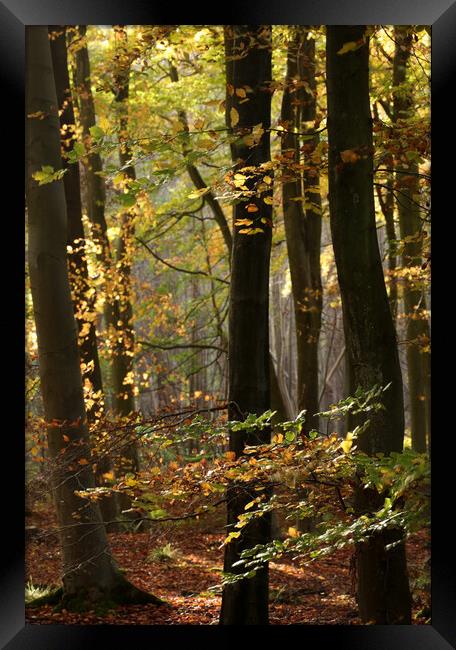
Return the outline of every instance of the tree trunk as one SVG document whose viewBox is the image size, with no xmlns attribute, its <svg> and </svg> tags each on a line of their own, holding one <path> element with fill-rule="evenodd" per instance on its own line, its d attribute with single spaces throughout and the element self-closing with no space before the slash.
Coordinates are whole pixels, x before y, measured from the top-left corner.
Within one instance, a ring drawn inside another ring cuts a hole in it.
<svg viewBox="0 0 456 650">
<path fill-rule="evenodd" d="M 288 46 L 287 71 L 281 111 L 281 123 L 285 130 L 282 140 L 282 156 L 287 162 L 283 169 L 282 189 L 284 216 L 296 325 L 298 388 L 298 410 L 306 410 L 306 427 L 319 429 L 318 419 L 315 415 L 319 410 L 318 377 L 318 343 L 321 325 L 322 293 L 320 268 L 321 204 L 318 169 L 313 158 L 319 141 L 318 134 L 304 140 L 304 173 L 302 172 L 300 138 L 298 134 L 304 126 L 303 122 L 316 121 L 315 41 L 309 37 L 306 29 L 296 28 Z M 315 128 L 314 123 L 308 131 L 313 132 Z"/>
<path fill-rule="evenodd" d="M 271 244 L 271 205 L 264 202 L 264 198 L 271 200 L 270 186 L 262 180 L 271 173 L 262 171 L 257 167 L 270 160 L 270 138 L 268 130 L 270 126 L 271 96 L 269 86 L 271 79 L 271 26 L 225 26 L 226 70 L 227 91 L 226 102 L 226 121 L 232 135 L 231 152 L 236 171 L 245 166 L 255 166 L 260 177 L 246 180 L 246 185 L 252 193 L 247 202 L 239 200 L 234 207 L 232 271 L 230 291 L 229 344 L 229 399 L 232 404 L 229 410 L 229 419 L 243 419 L 247 413 L 261 414 L 270 407 L 268 309 L 270 248 Z M 252 577 L 224 587 L 220 620 L 223 625 L 268 623 L 268 569 L 266 565 Z M 243 528 L 241 536 L 228 544 L 225 549 L 224 572 L 240 571 L 232 565 L 239 557 L 242 550 L 268 541 L 270 536 L 270 516 L 263 516 Z M 227 490 L 227 520 L 229 533 L 248 502 L 259 493 L 246 486 L 241 489 L 234 483 Z M 242 454 L 245 445 L 267 443 L 270 439 L 270 430 L 263 430 L 250 433 L 234 432 L 230 434 L 229 448 L 238 456 Z M 260 231 L 253 235 L 244 234 L 238 220 L 250 218 L 253 213 L 255 226 Z M 254 126 L 261 123 L 264 130 L 257 143 L 250 145 L 242 135 L 250 135 Z M 249 86 L 249 101 L 240 104 L 240 98 L 232 89 L 237 89 Z M 255 205 L 256 211 L 248 211 L 247 205 Z"/>
<path fill-rule="evenodd" d="M 79 341 L 81 361 L 87 365 L 82 377 L 89 377 L 94 392 L 102 392 L 102 381 L 98 353 L 94 317 L 94 297 L 90 295 L 90 289 L 85 246 L 85 237 L 82 219 L 82 210 L 80 192 L 80 177 L 78 164 L 69 164 L 65 155 L 72 150 L 76 141 L 75 132 L 75 124 L 68 69 L 66 42 L 66 28 L 62 26 L 51 26 L 49 30 L 50 43 L 57 97 L 57 104 L 60 112 L 61 139 L 63 158 L 63 168 L 67 170 L 63 178 L 66 198 L 68 231 L 68 244 L 71 248 L 68 255 L 70 284 L 72 289 L 75 315 L 80 337 Z M 86 408 L 89 422 L 95 418 L 95 412 L 99 408 L 96 401 L 91 408 Z M 92 371 L 86 369 L 93 365 Z"/>
<path fill-rule="evenodd" d="M 71 248 L 69 255 L 69 277 L 72 290 L 74 310 L 79 332 L 79 348 L 81 360 L 86 366 L 82 374 L 83 380 L 87 377 L 91 385 L 91 392 L 99 395 L 87 409 L 88 424 L 94 423 L 103 411 L 103 385 L 97 345 L 95 322 L 95 293 L 91 291 L 85 251 L 85 237 L 82 219 L 82 209 L 80 191 L 80 176 L 78 163 L 69 164 L 63 157 L 63 168 L 67 170 L 63 178 L 64 182 L 67 211 L 68 235 L 68 244 Z M 60 118 L 62 151 L 65 155 L 72 150 L 76 141 L 75 130 L 75 120 L 69 80 L 65 26 L 53 26 L 49 28 L 52 58 L 58 106 L 61 111 Z M 106 451 L 102 449 L 99 458 L 96 462 L 96 485 L 105 485 L 106 481 L 103 475 L 111 470 L 111 463 Z M 100 500 L 100 507 L 104 521 L 111 521 L 118 515 L 115 494 Z M 112 525 L 108 524 L 108 531 L 112 529 Z M 84 327 L 89 330 L 85 332 Z"/>
<path fill-rule="evenodd" d="M 422 290 L 415 288 L 413 279 L 406 279 L 403 291 L 404 308 L 406 318 L 407 362 L 409 393 L 412 446 L 415 451 L 425 452 L 427 448 L 426 438 L 430 439 L 430 353 L 423 350 L 428 346 L 430 339 L 429 325 L 427 320 L 425 296 Z M 404 151 L 397 156 L 396 167 L 402 171 L 396 174 L 396 200 L 398 208 L 401 239 L 405 240 L 402 258 L 403 267 L 418 270 L 422 263 L 422 245 L 420 239 L 421 229 L 419 200 L 420 194 L 418 164 L 413 161 L 408 161 Z M 411 87 L 407 87 L 407 65 L 410 58 L 412 38 L 406 27 L 395 27 L 395 37 L 396 45 L 393 68 L 393 90 L 394 122 L 396 129 L 404 128 L 413 112 L 413 99 Z"/>
<path fill-rule="evenodd" d="M 376 232 L 373 186 L 373 147 L 369 95 L 369 46 L 364 26 L 327 26 L 327 66 L 330 212 L 332 238 L 342 301 L 346 347 L 349 370 L 349 389 L 352 394 L 359 385 L 363 389 L 392 382 L 383 399 L 385 409 L 370 415 L 370 426 L 357 440 L 358 449 L 370 455 L 402 450 L 404 430 L 402 383 L 395 332 L 385 286 Z M 356 547 L 356 561 L 358 580 L 358 604 L 362 621 L 377 624 L 411 624 L 411 606 L 404 545 L 401 530 L 389 530 L 372 535 L 369 541 Z M 359 487 L 355 493 L 355 509 L 357 514 L 374 511 L 382 505 L 384 496 L 370 490 L 363 490 Z M 339 55 L 344 44 L 354 42 L 359 46 L 355 49 Z M 360 421 L 351 417 L 351 428 Z M 398 541 L 390 550 L 386 545 Z"/>
<path fill-rule="evenodd" d="M 212 192 L 210 191 L 203 196 L 204 202 L 209 206 L 222 235 L 227 250 L 229 262 L 231 264 L 232 251 L 233 245 L 233 238 L 223 210 L 219 202 Z M 288 419 L 286 403 L 273 363 L 272 358 L 270 358 L 269 363 L 271 383 L 271 408 L 277 411 L 274 421 L 284 421 Z M 192 164 L 187 164 L 186 168 L 190 178 L 195 186 L 195 188 L 200 190 L 207 187 L 197 167 Z M 182 109 L 178 111 L 178 116 L 183 128 L 184 134 L 189 132 L 187 113 Z M 175 66 L 170 61 L 170 77 L 173 82 L 177 82 L 179 79 L 178 72 Z M 188 137 L 183 139 L 183 153 L 186 157 L 191 151 Z"/>
<path fill-rule="evenodd" d="M 396 269 L 396 232 L 394 220 L 394 178 L 392 173 L 387 172 L 385 181 L 386 187 L 383 192 L 381 187 L 377 186 L 377 196 L 385 220 L 387 245 L 387 261 L 389 277 L 389 300 L 393 321 L 395 324 L 397 315 L 397 307 L 398 299 Z M 392 168 L 394 164 L 392 160 L 388 157 L 385 161 L 387 167 Z"/>
<path fill-rule="evenodd" d="M 48 32 L 45 26 L 26 27 L 27 82 L 26 105 L 28 118 L 26 122 L 27 168 L 26 184 L 29 234 L 29 270 L 38 342 L 41 388 L 46 420 L 49 451 L 52 462 L 52 486 L 61 535 L 64 574 L 63 581 L 64 601 L 67 607 L 82 606 L 106 599 L 117 600 L 142 596 L 158 601 L 128 584 L 119 571 L 111 555 L 98 504 L 78 497 L 76 491 L 94 487 L 95 483 L 90 460 L 90 444 L 84 403 L 77 335 L 69 285 L 66 253 L 67 225 L 65 190 L 61 179 L 40 186 L 32 176 L 44 166 L 50 166 L 55 170 L 62 169 L 58 109 Z"/>
</svg>

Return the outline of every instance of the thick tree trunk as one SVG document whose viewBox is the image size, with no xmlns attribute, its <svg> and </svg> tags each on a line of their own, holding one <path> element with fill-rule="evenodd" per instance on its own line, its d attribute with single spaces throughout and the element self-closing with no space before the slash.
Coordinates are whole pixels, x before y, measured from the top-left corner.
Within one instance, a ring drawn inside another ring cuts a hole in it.
<svg viewBox="0 0 456 650">
<path fill-rule="evenodd" d="M 229 381 L 230 419 L 242 419 L 248 413 L 260 414 L 270 407 L 268 313 L 270 248 L 271 242 L 271 206 L 263 200 L 272 194 L 262 179 L 271 173 L 257 169 L 259 177 L 245 181 L 252 194 L 247 201 L 238 201 L 234 207 L 232 272 L 230 292 L 229 347 Z M 270 139 L 269 135 L 271 99 L 269 84 L 271 77 L 271 26 L 230 25 L 225 27 L 227 95 L 226 100 L 226 118 L 228 127 L 236 138 L 230 144 L 235 171 L 245 166 L 258 166 L 270 160 Z M 268 623 L 268 570 L 267 565 L 252 578 L 241 580 L 224 588 L 220 621 L 223 625 Z M 268 541 L 270 534 L 270 517 L 263 516 L 242 529 L 241 536 L 228 544 L 225 551 L 224 571 L 229 572 L 240 571 L 232 565 L 239 557 L 242 550 Z M 228 533 L 232 528 L 245 506 L 258 492 L 246 486 L 241 489 L 235 483 L 227 489 Z M 230 434 L 230 449 L 238 456 L 243 453 L 244 445 L 269 442 L 271 431 L 263 430 L 247 434 L 236 432 Z M 257 144 L 250 146 L 241 136 L 250 134 L 254 126 L 261 123 L 264 131 Z M 239 232 L 245 228 L 238 224 L 239 220 L 250 218 L 253 213 L 255 227 L 261 231 L 251 235 Z M 240 104 L 240 98 L 232 89 L 250 87 L 249 101 Z M 255 205 L 256 211 L 248 211 L 247 205 Z M 259 186 L 264 186 L 266 193 L 260 194 Z"/>
<path fill-rule="evenodd" d="M 349 389 L 352 394 L 358 386 L 364 389 L 392 382 L 383 399 L 385 409 L 369 416 L 370 426 L 357 440 L 358 449 L 370 455 L 402 450 L 404 430 L 402 383 L 395 333 L 386 291 L 376 232 L 373 186 L 373 147 L 369 95 L 369 47 L 364 26 L 327 26 L 327 66 L 330 212 L 332 237 L 342 300 L 345 336 L 349 370 Z M 411 607 L 404 546 L 401 530 L 389 530 L 372 536 L 368 542 L 357 546 L 358 604 L 362 621 L 378 624 L 411 624 Z M 381 506 L 384 495 L 358 488 L 355 495 L 356 513 L 371 512 Z M 344 43 L 357 42 L 357 49 L 339 55 Z M 357 423 L 356 418 L 351 418 L 351 428 Z M 386 546 L 394 541 L 399 543 L 392 548 Z"/>
<path fill-rule="evenodd" d="M 76 491 L 91 488 L 95 485 L 90 458 L 90 444 L 84 403 L 77 335 L 68 277 L 66 248 L 67 242 L 67 221 L 64 182 L 60 180 L 40 186 L 32 176 L 44 166 L 50 166 L 55 170 L 62 169 L 58 109 L 48 32 L 45 26 L 26 27 L 27 82 L 26 99 L 27 118 L 26 131 L 27 157 L 27 180 L 26 184 L 29 234 L 29 270 L 38 342 L 41 388 L 46 419 L 49 451 L 52 462 L 52 487 L 61 535 L 64 574 L 63 579 L 64 598 L 68 607 L 96 602 L 106 599 L 116 600 L 143 594 L 127 583 L 119 571 L 111 555 L 98 504 L 78 497 Z"/>
<path fill-rule="evenodd" d="M 413 285 L 414 280 L 406 279 L 403 291 L 404 308 L 407 321 L 406 331 L 407 349 L 407 361 L 412 447 L 416 451 L 425 453 L 430 437 L 430 353 L 422 350 L 428 346 L 430 339 L 429 327 L 426 312 L 426 303 L 424 293 Z M 405 240 L 402 258 L 403 266 L 412 269 L 419 269 L 422 263 L 422 245 L 420 239 L 421 228 L 419 200 L 420 194 L 418 169 L 418 163 L 408 160 L 404 151 L 397 156 L 396 165 L 402 172 L 396 174 L 396 200 L 398 208 L 401 239 Z M 393 76 L 394 122 L 396 128 L 404 127 L 413 110 L 413 99 L 411 87 L 407 87 L 407 66 L 410 58 L 412 38 L 406 27 L 395 27 L 396 49 L 394 59 Z M 402 173 L 409 170 L 410 174 Z"/>
<path fill-rule="evenodd" d="M 304 173 L 302 169 L 299 131 L 304 127 L 303 122 L 315 121 L 316 111 L 315 42 L 303 28 L 296 28 L 288 46 L 287 71 L 280 120 L 286 131 L 282 137 L 282 156 L 287 163 L 283 170 L 282 190 L 285 226 L 296 324 L 298 387 L 298 410 L 306 409 L 306 427 L 318 429 L 318 419 L 315 415 L 319 409 L 318 376 L 318 343 L 321 325 L 322 293 L 320 268 L 321 204 L 318 169 L 313 158 L 318 142 L 318 134 L 304 140 Z M 308 131 L 312 132 L 315 128 L 313 124 Z"/>
</svg>

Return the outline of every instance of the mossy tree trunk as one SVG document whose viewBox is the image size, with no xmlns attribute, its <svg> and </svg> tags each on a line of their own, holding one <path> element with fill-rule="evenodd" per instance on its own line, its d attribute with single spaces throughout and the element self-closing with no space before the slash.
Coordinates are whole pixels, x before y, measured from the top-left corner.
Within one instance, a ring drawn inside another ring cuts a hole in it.
<svg viewBox="0 0 456 650">
<path fill-rule="evenodd" d="M 57 170 L 62 169 L 59 116 L 48 33 L 46 26 L 26 27 L 26 116 L 26 151 L 27 157 L 26 186 L 29 238 L 29 271 L 38 343 L 41 389 L 46 420 L 49 452 L 52 463 L 52 488 L 60 530 L 63 560 L 63 597 L 67 607 L 86 606 L 104 601 L 144 599 L 161 602 L 128 584 L 112 558 L 98 504 L 78 496 L 77 491 L 94 487 L 95 483 L 90 458 L 91 450 L 83 394 L 77 331 L 71 298 L 67 264 L 67 219 L 65 190 L 62 179 L 41 185 L 33 177 L 45 165 Z"/>
<path fill-rule="evenodd" d="M 350 394 L 358 387 L 368 389 L 375 385 L 392 385 L 383 395 L 384 409 L 369 416 L 370 426 L 357 440 L 358 449 L 370 455 L 402 450 L 404 430 L 402 383 L 395 332 L 385 285 L 376 232 L 373 186 L 373 148 L 369 93 L 369 43 L 364 26 L 327 26 L 327 65 L 330 215 L 333 244 L 342 302 Z M 377 624 L 411 624 L 411 605 L 402 530 L 388 529 L 356 547 L 358 604 L 362 621 Z M 358 514 L 374 511 L 383 505 L 384 496 L 373 490 L 364 490 L 358 487 L 355 493 L 355 509 Z M 357 49 L 338 54 L 345 43 L 357 43 Z M 359 421 L 352 417 L 350 423 L 351 430 Z M 387 546 L 397 541 L 391 549 Z"/>
<path fill-rule="evenodd" d="M 261 170 L 260 165 L 270 160 L 270 139 L 268 130 L 270 126 L 271 94 L 269 86 L 271 79 L 271 26 L 227 25 L 225 31 L 227 96 L 226 94 L 226 122 L 232 138 L 231 149 L 234 171 L 239 174 L 244 166 L 254 167 L 256 172 L 244 183 L 251 195 L 245 200 L 238 200 L 234 206 L 232 269 L 230 293 L 229 340 L 229 419 L 242 420 L 247 413 L 261 414 L 270 407 L 268 306 L 269 290 L 269 268 L 271 237 L 271 187 L 263 179 L 271 180 L 271 171 Z M 252 624 L 268 624 L 268 569 L 266 565 L 252 577 L 224 587 L 220 620 L 221 625 Z M 270 517 L 264 516 L 242 528 L 242 534 L 225 547 L 224 572 L 238 572 L 239 568 L 233 566 L 243 550 L 268 541 L 270 536 Z M 232 530 L 239 514 L 243 513 L 246 504 L 259 494 L 244 484 L 242 488 L 234 483 L 227 489 L 227 513 L 228 533 Z M 229 448 L 238 456 L 242 454 L 245 446 L 269 442 L 270 430 L 262 430 L 249 433 L 235 432 L 230 433 Z M 255 235 L 241 232 L 246 227 L 238 222 L 247 219 L 252 221 L 251 228 L 259 228 Z M 251 138 L 253 127 L 261 123 L 263 131 L 256 139 Z M 236 95 L 236 88 L 248 93 L 249 101 L 241 102 L 242 91 Z"/>
<path fill-rule="evenodd" d="M 406 278 L 403 290 L 404 309 L 406 318 L 407 362 L 412 448 L 419 452 L 425 452 L 430 438 L 430 355 L 429 350 L 430 334 L 424 293 L 417 285 L 412 273 L 411 278 Z M 396 159 L 397 172 L 395 186 L 401 239 L 405 240 L 402 257 L 403 267 L 417 271 L 422 265 L 422 241 L 421 236 L 419 167 L 417 161 L 407 158 L 407 150 L 399 152 Z M 408 121 L 413 118 L 414 110 L 412 82 L 407 78 L 407 69 L 410 59 L 412 43 L 412 34 L 409 28 L 399 25 L 394 31 L 396 44 L 393 67 L 393 100 L 394 122 L 395 128 L 407 131 Z"/>
</svg>

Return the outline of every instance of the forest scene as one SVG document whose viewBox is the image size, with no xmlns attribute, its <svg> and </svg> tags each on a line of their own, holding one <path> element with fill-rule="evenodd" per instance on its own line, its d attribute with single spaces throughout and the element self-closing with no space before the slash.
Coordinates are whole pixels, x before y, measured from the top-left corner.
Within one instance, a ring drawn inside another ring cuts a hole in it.
<svg viewBox="0 0 456 650">
<path fill-rule="evenodd" d="M 137 625 L 430 625 L 430 594 L 430 272 L 430 101 L 431 27 L 422 25 L 47 25 L 26 27 L 26 234 L 25 305 L 26 620 L 28 624 Z"/>
</svg>

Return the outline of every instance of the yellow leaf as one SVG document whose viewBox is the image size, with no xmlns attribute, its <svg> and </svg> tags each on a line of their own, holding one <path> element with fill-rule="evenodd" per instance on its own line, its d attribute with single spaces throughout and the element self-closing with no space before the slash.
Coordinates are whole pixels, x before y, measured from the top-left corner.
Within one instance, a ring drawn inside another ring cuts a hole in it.
<svg viewBox="0 0 456 650">
<path fill-rule="evenodd" d="M 264 176 L 263 181 L 269 185 L 272 184 L 272 178 L 269 176 Z"/>
<path fill-rule="evenodd" d="M 233 127 L 237 125 L 239 121 L 239 114 L 237 110 L 233 107 L 232 107 L 230 111 L 230 118 L 231 126 Z"/>
<path fill-rule="evenodd" d="M 246 96 L 246 92 L 244 88 L 237 88 L 235 92 L 238 97 L 245 98 Z"/>
<path fill-rule="evenodd" d="M 288 530 L 288 535 L 293 538 L 299 537 L 299 533 L 296 528 L 292 527 L 289 527 Z"/>
<path fill-rule="evenodd" d="M 241 533 L 240 531 L 233 531 L 228 535 L 224 541 L 225 544 L 229 543 L 232 539 L 240 537 Z"/>
<path fill-rule="evenodd" d="M 204 495 L 208 495 L 209 493 L 213 491 L 213 490 L 212 486 L 208 483 L 206 482 L 202 482 L 201 485 Z"/>
<path fill-rule="evenodd" d="M 348 454 L 353 444 L 352 440 L 344 440 L 341 444 L 340 446 L 346 455 L 347 454 Z"/>
<path fill-rule="evenodd" d="M 209 192 L 211 188 L 209 187 L 205 187 L 198 190 L 192 191 L 188 196 L 188 198 L 192 198 L 193 199 L 198 198 Z"/>
<path fill-rule="evenodd" d="M 253 224 L 253 220 L 246 218 L 242 218 L 244 219 L 237 219 L 235 222 L 235 226 L 249 226 Z"/>
<path fill-rule="evenodd" d="M 337 53 L 338 55 L 342 55 L 348 52 L 353 51 L 357 49 L 362 46 L 364 42 L 362 38 L 361 41 L 354 41 L 345 43 L 342 47 Z"/>
<path fill-rule="evenodd" d="M 273 198 L 270 196 L 266 196 L 263 200 L 265 204 L 272 205 L 273 203 Z"/>
<path fill-rule="evenodd" d="M 247 510 L 251 508 L 255 505 L 255 500 L 254 500 L 250 502 L 245 505 L 244 510 Z"/>
<path fill-rule="evenodd" d="M 111 470 L 110 472 L 103 473 L 103 478 L 105 478 L 107 480 L 113 480 L 114 478 L 114 474 Z"/>
</svg>

